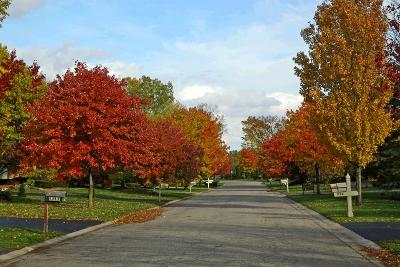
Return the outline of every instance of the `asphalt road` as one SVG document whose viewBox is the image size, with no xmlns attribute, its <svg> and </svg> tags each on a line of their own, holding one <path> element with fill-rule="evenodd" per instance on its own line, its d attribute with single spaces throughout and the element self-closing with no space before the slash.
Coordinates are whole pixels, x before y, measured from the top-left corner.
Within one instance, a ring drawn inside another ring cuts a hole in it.
<svg viewBox="0 0 400 267">
<path fill-rule="evenodd" d="M 10 266 L 177 266 L 374 266 L 374 265 L 326 229 L 322 228 L 315 218 L 303 210 L 297 208 L 288 200 L 280 194 L 269 192 L 259 182 L 225 182 L 225 187 L 170 205 L 159 219 L 145 223 L 110 227 L 66 241 L 51 248 L 41 249 L 28 254 Z"/>
<path fill-rule="evenodd" d="M 377 241 L 396 240 L 400 240 L 400 222 L 358 222 L 356 223 L 348 223 L 344 224 L 345 227 L 353 231 L 367 239 L 377 242 Z"/>
</svg>

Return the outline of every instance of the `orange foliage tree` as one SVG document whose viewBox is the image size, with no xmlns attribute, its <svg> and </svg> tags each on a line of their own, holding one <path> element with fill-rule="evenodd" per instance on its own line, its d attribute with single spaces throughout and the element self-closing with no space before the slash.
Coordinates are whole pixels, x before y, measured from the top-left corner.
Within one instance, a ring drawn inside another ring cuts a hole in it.
<svg viewBox="0 0 400 267">
<path fill-rule="evenodd" d="M 201 159 L 202 163 L 201 171 L 201 175 L 207 177 L 219 174 L 224 174 L 229 173 L 230 167 L 230 162 L 227 151 L 227 147 L 222 138 L 223 126 L 220 120 L 210 112 L 198 107 L 191 108 L 180 108 L 172 112 L 166 116 L 166 119 L 171 122 L 171 124 L 181 130 L 188 141 L 201 148 L 204 153 Z"/>
<path fill-rule="evenodd" d="M 310 120 L 309 105 L 305 102 L 296 112 L 290 111 L 287 114 L 288 119 L 283 133 L 285 146 L 287 150 L 291 150 L 292 158 L 293 162 L 303 170 L 312 173 L 314 168 L 317 186 L 317 193 L 320 194 L 320 187 L 319 187 L 321 175 L 321 169 L 328 173 L 334 173 L 342 170 L 343 164 L 342 160 L 335 150 L 328 144 L 323 142 L 317 133 L 316 133 Z"/>
<path fill-rule="evenodd" d="M 239 165 L 241 169 L 244 173 L 248 173 L 251 175 L 250 176 L 257 171 L 258 165 L 258 158 L 257 153 L 249 149 L 245 148 L 244 148 L 239 151 L 237 156 L 238 158 Z"/>
</svg>

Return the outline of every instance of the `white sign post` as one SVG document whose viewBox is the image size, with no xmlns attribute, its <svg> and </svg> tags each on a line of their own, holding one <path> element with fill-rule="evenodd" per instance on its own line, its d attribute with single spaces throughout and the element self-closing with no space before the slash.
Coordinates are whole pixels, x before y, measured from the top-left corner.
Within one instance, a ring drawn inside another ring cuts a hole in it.
<svg viewBox="0 0 400 267">
<path fill-rule="evenodd" d="M 210 180 L 208 176 L 207 180 L 203 180 L 203 183 L 206 183 L 209 190 L 210 187 L 210 184 L 212 184 L 214 180 Z"/>
<path fill-rule="evenodd" d="M 358 195 L 358 191 L 351 191 L 351 183 L 350 176 L 348 173 L 346 176 L 346 181 L 347 182 L 343 183 L 330 184 L 331 189 L 334 194 L 334 197 L 347 197 L 347 211 L 348 217 L 354 217 L 353 213 L 352 204 L 352 196 L 356 196 Z"/>
</svg>

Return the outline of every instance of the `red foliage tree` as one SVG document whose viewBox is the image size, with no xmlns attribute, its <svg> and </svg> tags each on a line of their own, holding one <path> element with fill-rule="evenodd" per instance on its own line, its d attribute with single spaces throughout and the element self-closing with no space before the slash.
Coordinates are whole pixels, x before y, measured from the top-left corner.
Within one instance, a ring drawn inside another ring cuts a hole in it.
<svg viewBox="0 0 400 267">
<path fill-rule="evenodd" d="M 320 194 L 320 187 L 321 169 L 327 172 L 333 173 L 341 170 L 342 164 L 340 157 L 334 149 L 322 141 L 318 134 L 316 133 L 310 120 L 309 110 L 310 106 L 306 102 L 295 112 L 291 111 L 287 113 L 288 120 L 287 120 L 285 128 L 282 133 L 285 139 L 285 145 L 288 150 L 290 150 L 293 156 L 293 160 L 297 166 L 311 174 L 313 169 L 315 170 L 315 174 L 317 186 L 317 193 Z"/>
<path fill-rule="evenodd" d="M 35 103 L 30 109 L 34 119 L 28 123 L 25 133 L 23 166 L 27 168 L 35 166 L 40 167 L 57 169 L 59 177 L 73 176 L 75 177 L 88 176 L 90 185 L 89 196 L 89 207 L 93 206 L 93 183 L 92 174 L 100 170 L 114 170 L 117 166 L 129 164 L 136 166 L 142 165 L 149 160 L 149 149 L 146 145 L 146 138 L 144 128 L 148 122 L 141 110 L 141 99 L 128 96 L 124 90 L 125 83 L 109 75 L 107 69 L 99 66 L 89 69 L 84 63 L 77 63 L 73 72 L 69 70 L 62 77 L 58 76 L 56 80 L 49 85 L 48 93 L 42 100 Z"/>
<path fill-rule="evenodd" d="M 163 182 L 172 183 L 183 183 L 185 187 L 191 180 L 197 176 L 200 171 L 201 162 L 200 158 L 203 154 L 203 150 L 186 140 L 181 131 L 171 125 L 171 123 L 167 121 L 158 121 L 153 123 L 152 128 L 151 149 L 151 153 L 154 160 L 149 164 L 138 169 L 137 173 L 141 174 L 142 182 L 146 185 Z"/>
<path fill-rule="evenodd" d="M 271 138 L 265 141 L 262 147 L 260 154 L 260 166 L 264 173 L 269 176 L 281 176 L 288 172 L 288 164 L 293 161 L 293 152 L 285 146 L 285 138 L 282 132 L 278 132 Z"/>
<path fill-rule="evenodd" d="M 389 70 L 390 77 L 394 85 L 393 93 L 393 97 L 390 103 L 390 107 L 392 111 L 393 115 L 395 119 L 400 119 L 400 3 L 396 1 L 390 4 L 387 8 L 388 17 L 389 21 L 388 23 L 389 27 L 388 32 L 388 40 L 386 52 L 386 57 L 388 58 L 388 62 L 387 66 Z"/>
</svg>

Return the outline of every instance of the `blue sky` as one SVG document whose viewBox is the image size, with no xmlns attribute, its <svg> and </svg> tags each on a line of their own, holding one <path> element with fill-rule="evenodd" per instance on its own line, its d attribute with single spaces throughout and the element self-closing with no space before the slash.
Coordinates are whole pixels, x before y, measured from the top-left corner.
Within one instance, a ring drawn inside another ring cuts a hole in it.
<svg viewBox="0 0 400 267">
<path fill-rule="evenodd" d="M 17 54 L 28 62 L 37 61 L 49 80 L 58 73 L 62 73 L 77 60 L 84 61 L 91 65 L 100 64 L 108 67 L 112 73 L 121 77 L 146 75 L 173 82 L 177 99 L 188 106 L 206 103 L 217 107 L 217 112 L 224 116 L 226 127 L 224 138 L 231 149 L 239 149 L 241 141 L 241 121 L 250 115 L 284 115 L 286 110 L 298 108 L 302 98 L 298 95 L 299 81 L 294 75 L 292 58 L 305 47 L 299 33 L 311 19 L 320 0 L 202 0 L 117 0 L 113 1 L 99 0 L 14 0 L 10 9 L 10 17 L 6 19 L 0 31 L 1 42 L 10 48 L 17 50 Z"/>
</svg>

